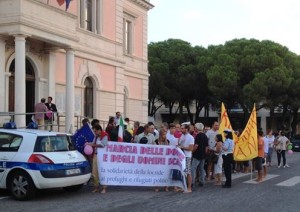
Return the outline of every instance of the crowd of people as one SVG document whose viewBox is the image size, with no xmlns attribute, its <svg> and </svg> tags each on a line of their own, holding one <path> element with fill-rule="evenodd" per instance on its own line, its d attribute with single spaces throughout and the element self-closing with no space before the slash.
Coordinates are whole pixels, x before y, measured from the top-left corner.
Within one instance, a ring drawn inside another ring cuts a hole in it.
<svg viewBox="0 0 300 212">
<path fill-rule="evenodd" d="M 219 124 L 217 121 L 212 124 L 211 128 L 205 127 L 203 123 L 198 123 L 194 124 L 186 123 L 181 124 L 177 123 L 162 123 L 160 127 L 156 128 L 154 123 L 150 122 L 142 126 L 136 121 L 131 127 L 129 118 L 125 118 L 124 142 L 155 145 L 169 145 L 178 147 L 182 149 L 185 155 L 186 163 L 186 168 L 185 173 L 187 185 L 187 192 L 191 192 L 198 182 L 198 186 L 203 187 L 209 181 L 214 181 L 214 185 L 224 188 L 231 188 L 232 184 L 232 173 L 237 172 L 242 172 L 246 173 L 250 171 L 250 167 L 258 171 L 256 181 L 260 183 L 267 174 L 267 166 L 273 166 L 272 159 L 273 152 L 276 151 L 278 160 L 277 163 L 278 168 L 282 167 L 284 168 L 289 167 L 286 162 L 285 154 L 289 141 L 282 131 L 274 132 L 270 129 L 268 129 L 265 136 L 262 130 L 258 130 L 258 156 L 250 161 L 235 161 L 233 156 L 235 144 L 233 137 L 233 133 L 237 133 L 227 128 L 223 132 L 219 132 Z M 117 112 L 115 117 L 110 118 L 105 130 L 101 128 L 99 120 L 95 119 L 91 122 L 92 128 L 96 136 L 94 141 L 85 144 L 90 145 L 94 148 L 104 148 L 108 141 L 116 141 L 121 114 Z M 94 183 L 94 188 L 93 192 L 99 192 L 99 179 L 97 167 L 97 151 L 96 150 L 90 159 L 93 171 L 92 172 Z M 106 193 L 106 186 L 103 186 L 101 193 Z M 222 184 L 222 178 L 224 172 L 226 181 Z M 89 123 L 88 119 L 84 119 L 83 124 Z M 182 191 L 175 187 L 173 191 Z M 159 192 L 159 187 L 154 189 Z M 165 191 L 170 191 L 166 187 Z"/>
</svg>

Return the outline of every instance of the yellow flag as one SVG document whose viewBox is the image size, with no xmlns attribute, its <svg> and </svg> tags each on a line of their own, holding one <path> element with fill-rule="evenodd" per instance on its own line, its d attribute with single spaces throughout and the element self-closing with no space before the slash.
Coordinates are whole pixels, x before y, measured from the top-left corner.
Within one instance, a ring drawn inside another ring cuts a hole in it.
<svg viewBox="0 0 300 212">
<path fill-rule="evenodd" d="M 238 139 L 232 128 L 227 112 L 223 103 L 222 101 L 221 110 L 221 117 L 220 117 L 221 119 L 219 129 L 219 134 L 221 134 L 223 138 L 223 140 L 225 140 L 224 135 L 223 133 L 225 129 L 229 129 L 233 131 L 233 140 L 236 142 Z"/>
<path fill-rule="evenodd" d="M 235 145 L 233 156 L 234 156 L 234 160 L 239 161 L 243 161 L 250 160 L 258 156 L 258 149 L 257 128 L 257 124 L 256 109 L 255 104 L 245 129 L 243 131 Z"/>
</svg>

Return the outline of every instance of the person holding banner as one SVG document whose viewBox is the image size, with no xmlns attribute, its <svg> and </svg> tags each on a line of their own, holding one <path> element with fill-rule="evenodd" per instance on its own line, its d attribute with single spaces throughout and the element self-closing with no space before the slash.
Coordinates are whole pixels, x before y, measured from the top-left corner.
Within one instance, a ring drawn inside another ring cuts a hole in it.
<svg viewBox="0 0 300 212">
<path fill-rule="evenodd" d="M 147 124 L 145 125 L 144 126 L 144 132 L 141 133 L 135 137 L 135 143 L 146 144 L 150 144 L 155 145 L 155 138 L 153 134 L 151 133 L 151 129 L 149 125 Z"/>
<path fill-rule="evenodd" d="M 169 145 L 170 143 L 171 142 L 167 139 L 166 134 L 167 134 L 167 130 L 163 128 L 160 130 L 159 137 L 159 138 L 155 140 L 155 143 L 158 145 Z M 157 188 L 159 187 L 155 188 L 155 192 L 159 192 L 159 188 Z M 167 186 L 165 188 L 166 193 L 167 192 L 169 191 L 169 190 Z"/>
<path fill-rule="evenodd" d="M 194 144 L 194 138 L 189 132 L 189 125 L 185 124 L 183 125 L 181 125 L 181 130 L 182 134 L 179 140 L 179 149 L 180 147 L 183 151 L 185 155 L 186 161 L 186 165 L 187 183 L 187 189 L 186 193 L 188 193 L 192 192 L 192 181 L 191 168 L 191 164 L 192 152 Z"/>
<path fill-rule="evenodd" d="M 99 192 L 99 180 L 98 167 L 97 148 L 103 148 L 107 145 L 109 138 L 108 134 L 104 131 L 103 131 L 101 126 L 99 125 L 97 125 L 93 127 L 95 137 L 93 141 L 94 142 L 88 143 L 88 142 L 84 145 L 89 145 L 93 147 L 94 151 L 93 152 L 92 171 L 92 173 L 94 184 L 94 190 L 92 191 L 93 193 L 98 192 Z M 103 186 L 101 193 L 106 193 L 106 186 Z"/>
<path fill-rule="evenodd" d="M 228 129 L 225 129 L 223 133 L 224 133 L 225 140 L 222 147 L 223 153 L 223 163 L 226 180 L 225 184 L 221 187 L 225 188 L 231 188 L 232 180 L 231 176 L 232 174 L 232 167 L 233 157 L 234 143 L 233 139 L 232 130 Z"/>
<path fill-rule="evenodd" d="M 176 124 L 172 123 L 169 125 L 169 129 L 166 136 L 168 137 L 166 138 L 170 141 L 170 145 L 172 146 L 176 146 L 178 145 L 178 141 L 179 139 L 174 136 L 176 135 L 174 135 L 176 130 L 175 125 Z"/>
</svg>

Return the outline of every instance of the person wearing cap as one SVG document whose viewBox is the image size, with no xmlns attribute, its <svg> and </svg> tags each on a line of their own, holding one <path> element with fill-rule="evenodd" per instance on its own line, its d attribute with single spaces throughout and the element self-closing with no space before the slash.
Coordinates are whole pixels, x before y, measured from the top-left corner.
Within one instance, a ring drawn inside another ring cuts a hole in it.
<svg viewBox="0 0 300 212">
<path fill-rule="evenodd" d="M 198 133 L 195 138 L 195 143 L 193 147 L 192 156 L 192 185 L 194 185 L 196 176 L 197 176 L 196 172 L 198 167 L 199 167 L 199 178 L 200 176 L 199 182 L 199 186 L 202 187 L 204 185 L 205 181 L 205 171 L 204 167 L 205 161 L 205 156 L 208 151 L 208 139 L 204 132 L 203 133 L 204 127 L 205 126 L 201 123 L 196 123 L 195 126 L 196 130 L 197 128 Z"/>
<path fill-rule="evenodd" d="M 223 133 L 224 133 L 225 140 L 222 147 L 223 155 L 223 163 L 226 180 L 225 184 L 221 187 L 225 188 L 231 188 L 232 180 L 231 178 L 232 170 L 233 157 L 234 143 L 233 139 L 232 130 L 228 129 L 225 129 Z"/>
</svg>

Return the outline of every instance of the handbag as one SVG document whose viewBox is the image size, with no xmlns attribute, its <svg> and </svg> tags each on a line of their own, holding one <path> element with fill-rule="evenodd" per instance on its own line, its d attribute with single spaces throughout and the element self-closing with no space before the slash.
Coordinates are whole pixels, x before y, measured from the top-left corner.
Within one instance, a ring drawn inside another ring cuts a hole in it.
<svg viewBox="0 0 300 212">
<path fill-rule="evenodd" d="M 183 179 L 183 177 L 181 171 L 176 169 L 171 169 L 171 179 L 174 180 L 182 181 Z"/>
<path fill-rule="evenodd" d="M 214 154 L 213 154 L 211 158 L 211 162 L 215 164 L 218 162 L 219 156 L 220 155 Z"/>
</svg>

